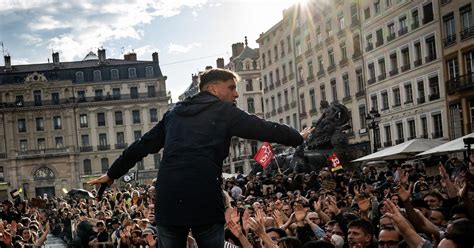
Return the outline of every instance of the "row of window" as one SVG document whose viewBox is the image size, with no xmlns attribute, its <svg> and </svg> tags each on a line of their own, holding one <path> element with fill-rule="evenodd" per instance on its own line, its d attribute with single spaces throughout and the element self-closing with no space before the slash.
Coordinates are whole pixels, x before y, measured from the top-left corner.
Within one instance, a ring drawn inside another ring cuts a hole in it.
<svg viewBox="0 0 474 248">
<path fill-rule="evenodd" d="M 413 45 L 409 44 L 401 47 L 400 50 L 401 56 L 398 56 L 398 48 L 389 54 L 389 68 L 390 70 L 387 76 L 387 68 L 385 60 L 385 56 L 378 58 L 376 62 L 374 61 L 369 61 L 367 70 L 368 80 L 368 84 L 374 83 L 378 80 L 379 81 L 385 80 L 388 76 L 395 76 L 400 72 L 404 72 L 412 68 L 419 66 L 423 64 L 423 55 L 421 42 L 418 40 L 414 42 L 413 41 Z M 425 39 L 425 53 L 426 55 L 424 63 L 428 63 L 437 59 L 435 35 L 428 35 Z M 378 76 L 376 76 L 376 68 L 375 63 L 379 64 L 377 65 Z M 399 64 L 401 66 L 399 72 Z M 413 61 L 413 67 L 412 66 L 412 59 Z M 401 60 L 401 63 L 398 62 Z"/>
<path fill-rule="evenodd" d="M 61 116 L 53 116 L 52 119 L 52 124 L 53 130 L 61 130 L 62 128 L 62 121 Z M 22 118 L 17 120 L 17 125 L 19 134 L 20 133 L 27 132 L 27 120 L 24 118 Z M 45 129 L 45 122 L 43 117 L 38 117 L 35 119 L 36 127 L 36 131 L 44 131 Z"/>
<path fill-rule="evenodd" d="M 375 46 L 374 45 L 374 39 L 372 33 L 367 34 L 365 39 L 366 43 L 366 51 L 368 52 L 374 49 L 374 47 L 379 47 L 384 44 L 385 39 L 387 43 L 395 39 L 397 35 L 396 30 L 396 22 L 392 21 L 386 25 L 387 34 L 388 33 L 386 37 L 384 37 L 384 28 L 377 29 L 375 32 Z M 407 15 L 403 14 L 400 18 L 399 16 L 397 24 L 398 30 L 398 37 L 408 33 Z M 418 9 L 414 9 L 416 10 L 412 10 L 411 15 L 412 24 L 411 25 L 411 30 L 417 29 L 420 25 Z M 432 20 L 432 16 L 431 18 L 430 22 Z"/>
<path fill-rule="evenodd" d="M 108 133 L 99 133 L 98 138 L 98 150 L 107 150 L 111 149 L 108 141 L 107 134 Z M 81 151 L 85 152 L 90 151 L 92 151 L 91 143 L 89 134 L 82 134 L 81 137 Z M 115 149 L 122 149 L 126 147 L 127 145 L 124 132 L 116 132 L 116 145 Z M 140 139 L 142 135 L 142 131 L 140 130 L 135 130 L 134 132 L 133 130 L 133 135 L 134 141 Z"/>
<path fill-rule="evenodd" d="M 37 138 L 36 141 L 36 149 L 39 150 L 43 150 L 49 148 L 46 144 L 46 139 L 44 138 Z M 64 142 L 64 140 L 62 136 L 56 136 L 58 137 L 54 137 L 54 148 L 59 149 L 60 149 L 65 147 Z M 24 152 L 30 150 L 28 143 L 28 139 L 20 139 L 19 142 L 19 151 Z"/>
<path fill-rule="evenodd" d="M 82 161 L 83 167 L 83 171 L 85 175 L 89 175 L 93 173 L 93 169 L 92 160 L 88 158 L 87 158 Z M 109 168 L 109 158 L 104 157 L 100 159 L 100 173 L 106 173 Z M 154 154 L 154 169 L 158 169 L 161 161 L 161 156 L 159 153 L 155 153 L 157 154 Z M 143 161 L 144 160 L 137 162 L 136 166 L 139 171 L 141 171 L 145 169 Z"/>
<path fill-rule="evenodd" d="M 471 4 L 466 5 L 459 8 L 459 13 L 461 28 L 460 35 L 461 40 L 474 36 L 474 21 L 472 9 Z M 448 46 L 455 43 L 457 39 L 456 33 L 455 20 L 454 12 L 451 12 L 443 16 L 444 30 L 444 36 L 445 34 L 444 42 L 444 46 Z"/>
<path fill-rule="evenodd" d="M 270 86 L 270 88 L 275 84 L 281 83 L 285 83 L 289 80 L 293 79 L 294 75 L 293 70 L 293 62 L 291 59 L 288 64 L 288 67 L 284 62 L 281 67 L 282 71 L 281 72 L 282 78 L 280 78 L 280 68 L 276 68 L 274 74 L 272 70 L 269 73 L 267 78 L 267 75 L 263 75 L 264 89 L 267 90 Z M 289 74 L 287 74 L 287 68 L 288 68 Z"/>
<path fill-rule="evenodd" d="M 100 112 L 96 114 L 97 124 L 98 127 L 102 127 L 106 126 L 106 113 L 102 112 Z M 80 128 L 88 128 L 89 126 L 89 119 L 88 114 L 80 114 L 79 117 L 79 122 Z M 132 110 L 131 113 L 132 113 L 131 118 L 132 116 L 131 123 L 134 124 L 138 124 L 142 123 L 141 117 L 140 110 Z M 115 111 L 114 113 L 114 117 L 115 125 L 124 125 L 123 115 L 123 111 Z M 156 108 L 153 108 L 149 109 L 149 118 L 150 122 L 157 122 L 158 120 L 158 111 Z"/>
<path fill-rule="evenodd" d="M 94 94 L 95 92 L 94 99 L 95 101 L 110 100 L 116 100 L 121 99 L 121 89 L 118 87 L 112 89 L 112 96 L 109 91 L 104 96 L 104 89 L 95 89 Z M 43 99 L 43 94 L 41 90 L 34 90 L 33 92 L 34 106 L 41 106 L 44 104 Z M 60 92 L 52 92 L 51 95 L 51 104 L 55 105 L 59 105 L 61 103 L 60 98 Z M 147 85 L 147 97 L 157 97 L 156 91 L 156 87 L 153 85 Z M 83 102 L 87 101 L 86 94 L 86 90 L 78 90 L 76 93 L 79 102 Z M 138 89 L 138 86 L 130 87 L 130 98 L 135 99 L 140 97 Z M 16 95 L 15 102 L 16 107 L 23 107 L 25 104 L 23 95 Z"/>
<path fill-rule="evenodd" d="M 102 89 L 95 89 L 94 92 L 94 101 L 111 100 L 117 100 L 121 99 L 122 95 L 121 88 L 117 87 L 114 88 L 112 88 L 112 93 L 111 95 L 108 91 L 105 96 L 104 94 L 104 90 Z M 130 87 L 130 98 L 133 99 L 138 99 L 140 96 L 139 91 L 139 87 L 137 86 L 132 86 L 134 87 Z M 148 85 L 147 88 L 147 97 L 155 97 L 157 96 L 156 91 L 156 87 L 153 85 Z M 79 102 L 83 102 L 87 101 L 86 92 L 85 90 L 78 90 L 76 93 Z"/>
<path fill-rule="evenodd" d="M 265 68 L 267 65 L 267 60 L 268 58 L 268 65 L 272 65 L 272 60 L 276 62 L 279 58 L 283 58 L 287 51 L 287 53 L 291 53 L 292 49 L 291 44 L 291 37 L 289 34 L 286 39 L 286 48 L 285 46 L 285 42 L 283 39 L 280 41 L 280 45 L 276 44 L 274 45 L 273 50 L 273 54 L 274 56 L 272 58 L 272 51 L 270 48 L 267 52 L 268 57 L 267 58 L 265 52 L 261 54 L 262 67 Z M 262 44 L 263 46 L 263 41 Z"/>
<path fill-rule="evenodd" d="M 466 51 L 463 55 L 464 73 L 463 75 L 468 75 L 469 77 L 473 77 L 474 69 L 474 50 Z M 455 57 L 446 60 L 446 66 L 449 80 L 454 80 L 461 76 L 460 71 L 459 73 L 458 59 L 459 58 Z"/>
<path fill-rule="evenodd" d="M 397 85 L 391 88 L 391 93 L 389 97 L 389 90 L 383 90 L 380 92 L 381 100 L 381 105 L 379 105 L 378 98 L 378 93 L 370 95 L 371 107 L 377 111 L 382 110 L 382 111 L 390 109 L 390 99 L 391 97 L 392 106 L 393 108 L 401 106 L 402 102 L 401 91 L 400 86 Z M 429 92 L 428 99 L 426 99 L 425 94 L 425 85 L 423 80 L 418 81 L 416 82 L 418 99 L 417 97 L 416 101 L 417 104 L 422 104 L 426 102 L 440 99 L 440 91 L 439 87 L 438 76 L 436 75 L 428 78 Z M 403 103 L 406 104 L 415 103 L 413 88 L 411 81 L 406 83 L 404 83 L 403 88 L 405 100 Z"/>
<path fill-rule="evenodd" d="M 421 133 L 417 133 L 420 129 L 417 128 L 416 120 L 413 118 L 406 120 L 406 124 L 401 121 L 395 123 L 395 129 L 389 124 L 383 124 L 382 131 L 384 135 L 384 144 L 381 143 L 381 129 L 375 129 L 375 135 L 374 139 L 376 146 L 382 146 L 387 147 L 405 142 L 405 141 L 410 140 L 416 138 L 440 138 L 444 136 L 443 131 L 443 126 L 441 113 L 437 112 L 431 115 L 432 127 L 433 132 L 430 135 L 428 127 L 428 119 L 426 115 L 420 116 L 418 124 L 422 126 L 421 127 Z M 396 133 L 396 139 L 394 139 L 393 134 Z"/>
<path fill-rule="evenodd" d="M 118 80 L 125 77 L 120 75 L 120 71 L 117 69 L 111 69 L 110 72 L 110 76 L 111 80 Z M 93 81 L 98 82 L 98 81 L 102 81 L 102 71 L 100 70 L 94 70 L 93 73 Z M 146 66 L 145 69 L 145 77 L 150 78 L 150 77 L 154 77 L 154 70 L 153 66 Z M 133 79 L 137 78 L 137 69 L 135 68 L 128 68 L 128 79 Z M 75 73 L 76 82 L 84 82 L 85 80 L 84 76 L 84 72 L 80 71 L 79 71 Z"/>
<path fill-rule="evenodd" d="M 369 6 L 365 8 L 363 12 L 364 14 L 364 20 L 367 21 L 373 17 L 375 17 L 381 14 L 383 10 L 388 10 L 393 6 L 393 1 L 395 0 L 374 0 L 373 5 L 374 6 Z M 433 5 L 431 1 L 426 3 L 422 6 L 423 12 L 423 23 L 428 23 L 432 21 L 434 17 L 433 10 Z M 412 10 L 412 15 L 414 11 L 415 13 L 416 11 L 416 17 L 418 17 L 418 8 L 416 8 Z M 398 4 L 399 3 L 403 2 L 403 0 L 396 0 Z M 390 12 L 386 11 L 385 13 L 389 13 Z"/>
</svg>

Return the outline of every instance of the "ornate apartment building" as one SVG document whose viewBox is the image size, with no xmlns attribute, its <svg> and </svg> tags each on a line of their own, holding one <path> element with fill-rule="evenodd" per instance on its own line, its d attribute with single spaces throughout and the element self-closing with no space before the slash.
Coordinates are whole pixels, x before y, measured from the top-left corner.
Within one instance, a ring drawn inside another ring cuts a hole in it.
<svg viewBox="0 0 474 248">
<path fill-rule="evenodd" d="M 421 1 L 395 0 L 390 1 L 372 0 L 363 2 L 360 7 L 361 13 L 364 55 L 364 68 L 367 80 L 366 87 L 369 109 L 377 111 L 382 116 L 379 125 L 371 138 L 377 147 L 388 147 L 415 138 L 448 138 L 446 103 L 446 94 L 444 84 L 444 72 L 442 58 L 441 34 L 438 15 L 439 7 L 437 0 Z"/>
<path fill-rule="evenodd" d="M 447 93 L 447 99 L 449 126 L 449 137 L 452 139 L 458 138 L 464 135 L 474 132 L 474 22 L 473 11 L 474 3 L 470 0 L 440 0 L 441 35 L 442 41 L 445 85 Z"/>
<path fill-rule="evenodd" d="M 305 6 L 296 4 L 283 12 L 283 19 L 266 32 L 262 33 L 257 41 L 260 46 L 266 117 L 278 122 L 290 125 L 298 129 L 308 126 L 321 115 L 320 101 L 343 103 L 351 112 L 351 128 L 347 131 L 351 143 L 366 144 L 368 139 L 365 118 L 367 112 L 361 42 L 361 33 L 359 17 L 359 7 L 356 2 L 346 1 L 332 1 L 326 4 L 310 0 Z"/>
<path fill-rule="evenodd" d="M 0 129 L 4 131 L 0 133 L 0 199 L 8 198 L 8 190 L 22 188 L 26 197 L 38 195 L 61 195 L 63 188 L 87 187 L 86 182 L 104 173 L 125 148 L 154 126 L 168 108 L 169 97 L 166 93 L 166 77 L 162 75 L 157 52 L 152 54 L 152 61 L 139 61 L 134 53 L 125 55 L 125 59 L 107 59 L 105 49 L 99 49 L 98 56 L 91 52 L 82 61 L 60 62 L 58 53 L 53 53 L 53 63 L 20 65 L 11 65 L 10 56 L 5 56 L 5 66 L 0 67 Z M 136 164 L 139 182 L 151 181 L 156 175 L 161 155 L 155 154 Z"/>
<path fill-rule="evenodd" d="M 249 113 L 263 118 L 264 112 L 262 84 L 260 77 L 260 57 L 258 48 L 253 49 L 248 46 L 247 37 L 245 37 L 245 43 L 236 43 L 232 44 L 232 56 L 229 63 L 224 67 L 236 72 L 240 76 L 240 80 L 237 84 L 237 90 L 239 93 L 239 97 L 237 100 L 237 106 L 241 109 Z M 223 172 L 234 173 L 240 172 L 247 175 L 251 170 L 251 165 L 255 163 L 253 157 L 256 153 L 261 143 L 255 140 L 248 140 L 235 137 L 231 141 L 231 146 L 229 155 L 224 163 Z M 220 67 L 224 64 L 224 60 L 220 57 L 217 61 L 217 66 Z"/>
</svg>

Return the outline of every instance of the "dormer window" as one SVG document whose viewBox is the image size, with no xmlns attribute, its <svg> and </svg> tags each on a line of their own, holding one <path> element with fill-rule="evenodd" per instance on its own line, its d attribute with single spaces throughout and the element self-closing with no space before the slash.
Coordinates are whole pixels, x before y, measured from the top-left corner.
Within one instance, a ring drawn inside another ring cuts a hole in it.
<svg viewBox="0 0 474 248">
<path fill-rule="evenodd" d="M 129 78 L 136 78 L 137 76 L 136 72 L 136 68 L 128 68 L 128 72 Z"/>
<path fill-rule="evenodd" d="M 101 71 L 99 70 L 94 70 L 93 75 L 94 82 L 95 81 L 102 81 L 101 76 Z"/>
<path fill-rule="evenodd" d="M 153 77 L 154 75 L 154 68 L 152 66 L 148 66 L 146 67 L 145 68 L 146 75 L 147 79 L 149 77 Z"/>
<path fill-rule="evenodd" d="M 84 82 L 84 76 L 83 72 L 79 71 L 81 72 L 76 72 L 76 82 Z"/>
</svg>

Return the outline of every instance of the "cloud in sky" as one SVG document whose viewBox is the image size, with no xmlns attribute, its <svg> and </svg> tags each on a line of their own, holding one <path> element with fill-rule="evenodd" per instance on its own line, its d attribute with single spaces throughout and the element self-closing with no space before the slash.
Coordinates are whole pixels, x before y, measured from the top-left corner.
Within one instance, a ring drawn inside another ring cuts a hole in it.
<svg viewBox="0 0 474 248">
<path fill-rule="evenodd" d="M 201 44 L 199 43 L 193 43 L 186 45 L 182 45 L 171 43 L 170 44 L 168 47 L 168 53 L 173 54 L 180 54 L 187 53 L 192 50 L 192 49 L 201 47 Z"/>
<path fill-rule="evenodd" d="M 17 32 L 16 36 L 27 44 L 40 44 L 60 52 L 63 59 L 68 60 L 80 59 L 91 50 L 95 50 L 108 42 L 124 39 L 132 39 L 139 40 L 144 37 L 143 25 L 148 24 L 158 17 L 170 17 L 179 14 L 183 8 L 199 9 L 209 0 L 104 0 L 100 1 L 94 0 L 68 1 L 56 0 L 8 0 L 0 2 L 0 18 L 13 20 L 3 27 L 0 23 L 0 29 L 11 29 Z M 137 52 L 152 50 L 143 48 Z"/>
</svg>

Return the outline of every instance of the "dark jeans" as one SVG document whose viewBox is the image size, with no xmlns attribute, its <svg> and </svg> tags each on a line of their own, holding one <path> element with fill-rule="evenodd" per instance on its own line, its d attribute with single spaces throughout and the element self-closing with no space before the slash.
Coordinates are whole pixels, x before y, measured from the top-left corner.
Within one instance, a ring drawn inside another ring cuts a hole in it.
<svg viewBox="0 0 474 248">
<path fill-rule="evenodd" d="M 158 235 L 158 247 L 175 248 L 186 248 L 187 238 L 190 228 L 193 236 L 197 243 L 198 247 L 209 248 L 220 248 L 224 247 L 224 224 L 220 224 L 204 225 L 206 226 L 188 227 L 164 226 L 157 225 Z"/>
</svg>

